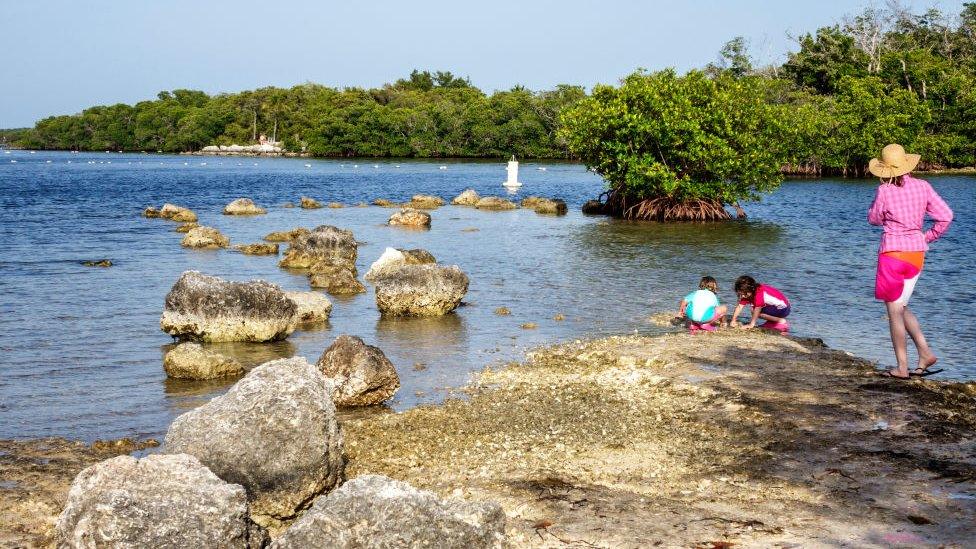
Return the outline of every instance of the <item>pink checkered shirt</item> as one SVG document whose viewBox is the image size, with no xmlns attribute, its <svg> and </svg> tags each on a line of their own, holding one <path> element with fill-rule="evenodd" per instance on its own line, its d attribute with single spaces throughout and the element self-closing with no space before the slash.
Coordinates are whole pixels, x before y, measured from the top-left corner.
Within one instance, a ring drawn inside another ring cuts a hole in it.
<svg viewBox="0 0 976 549">
<path fill-rule="evenodd" d="M 891 251 L 926 251 L 929 243 L 938 239 L 948 228 L 953 218 L 953 212 L 927 181 L 904 175 L 900 187 L 894 184 L 887 183 L 879 185 L 875 198 L 868 211 L 869 224 L 882 226 L 884 231 L 882 236 L 879 253 Z M 934 224 L 928 231 L 922 232 L 924 218 L 927 213 L 934 220 Z"/>
</svg>

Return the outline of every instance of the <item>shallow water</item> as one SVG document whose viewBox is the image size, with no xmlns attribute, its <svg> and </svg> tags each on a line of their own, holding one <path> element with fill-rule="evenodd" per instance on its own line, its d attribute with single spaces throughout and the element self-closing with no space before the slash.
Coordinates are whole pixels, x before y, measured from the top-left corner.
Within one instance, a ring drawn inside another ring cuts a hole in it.
<svg viewBox="0 0 976 549">
<path fill-rule="evenodd" d="M 209 158 L 150 155 L 9 152 L 0 156 L 0 204 L 3 208 L 0 260 L 0 438 L 60 435 L 84 439 L 162 435 L 173 417 L 225 390 L 233 382 L 179 382 L 165 379 L 160 362 L 172 340 L 158 326 L 164 296 L 181 273 L 190 268 L 236 280 L 263 278 L 289 289 L 308 290 L 306 277 L 277 268 L 277 258 L 247 256 L 231 251 L 183 250 L 174 222 L 140 217 L 142 208 L 168 201 L 195 209 L 202 224 L 218 227 L 236 243 L 257 242 L 270 231 L 330 224 L 353 230 L 360 242 L 358 266 L 362 275 L 387 246 L 428 249 L 444 264 L 458 264 L 472 280 L 466 303 L 457 313 L 436 319 L 380 320 L 371 292 L 350 298 L 331 298 L 335 306 L 329 325 L 294 333 L 287 341 L 271 344 L 222 344 L 213 346 L 251 365 L 274 358 L 298 355 L 314 360 L 339 333 L 351 333 L 381 347 L 397 366 L 403 385 L 391 407 L 397 410 L 440 400 L 484 366 L 519 358 L 527 348 L 546 343 L 621 332 L 656 333 L 663 330 L 647 321 L 652 313 L 673 309 L 704 273 L 719 278 L 723 302 L 732 300 L 731 281 L 746 272 L 783 290 L 792 299 L 794 334 L 821 337 L 830 345 L 890 365 L 891 355 L 883 307 L 873 300 L 873 272 L 878 231 L 864 222 L 874 185 L 866 181 L 791 181 L 761 203 L 748 205 L 750 222 L 705 225 L 630 223 L 579 214 L 582 202 L 599 194 L 603 182 L 580 165 L 523 163 L 520 178 L 526 185 L 515 198 L 530 194 L 563 197 L 571 205 L 568 217 L 545 217 L 526 210 L 490 213 L 450 205 L 434 211 L 431 231 L 414 231 L 384 226 L 393 210 L 380 207 L 306 210 L 279 207 L 304 195 L 351 204 L 382 197 L 402 201 L 417 193 L 437 194 L 448 200 L 469 186 L 484 194 L 503 194 L 503 162 L 458 162 Z M 930 254 L 912 304 L 947 372 L 937 378 L 976 379 L 972 350 L 976 337 L 972 321 L 952 313 L 976 302 L 974 227 L 976 177 L 937 177 L 930 180 L 955 210 L 957 221 Z M 242 195 L 270 208 L 268 215 L 242 218 L 220 215 L 224 204 Z M 110 258 L 116 265 L 107 269 L 82 267 L 81 260 Z M 496 316 L 494 309 L 508 306 L 512 316 Z M 524 322 L 537 322 L 537 330 L 521 329 Z"/>
</svg>

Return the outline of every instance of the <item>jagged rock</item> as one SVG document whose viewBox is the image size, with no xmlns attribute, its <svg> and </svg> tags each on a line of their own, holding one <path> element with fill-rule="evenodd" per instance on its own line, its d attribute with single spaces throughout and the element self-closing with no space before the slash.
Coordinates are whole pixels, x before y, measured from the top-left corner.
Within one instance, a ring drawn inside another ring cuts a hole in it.
<svg viewBox="0 0 976 549">
<path fill-rule="evenodd" d="M 354 267 L 350 268 L 348 265 L 325 262 L 315 264 L 310 268 L 309 277 L 311 287 L 324 289 L 332 295 L 351 295 L 365 292 L 366 288 L 357 278 L 357 272 Z"/>
<path fill-rule="evenodd" d="M 270 233 L 264 237 L 264 240 L 271 242 L 290 242 L 298 237 L 310 233 L 309 229 L 303 227 L 299 227 L 288 231 L 279 231 Z"/>
<path fill-rule="evenodd" d="M 400 206 L 396 203 L 387 199 L 379 198 L 373 201 L 373 205 L 384 207 L 398 207 Z"/>
<path fill-rule="evenodd" d="M 517 207 L 515 203 L 500 197 L 488 196 L 480 199 L 475 205 L 475 208 L 489 210 L 509 210 L 514 209 Z"/>
<path fill-rule="evenodd" d="M 454 205 L 471 206 L 475 206 L 481 198 L 475 190 L 471 189 L 467 189 L 453 199 L 451 203 Z"/>
<path fill-rule="evenodd" d="M 165 445 L 167 452 L 192 454 L 223 480 L 242 485 L 247 492 L 253 520 L 266 527 L 292 518 L 310 503 L 315 496 L 331 489 L 344 480 L 345 460 L 342 449 L 343 437 L 335 416 L 335 406 L 331 398 L 332 384 L 318 369 L 303 358 L 292 358 L 268 362 L 253 369 L 226 393 L 195 409 L 176 418 L 166 434 Z"/>
<path fill-rule="evenodd" d="M 239 485 L 227 483 L 192 456 L 184 454 L 150 455 L 140 459 L 129 456 L 120 456 L 100 462 L 81 471 L 72 482 L 64 509 L 58 519 L 55 529 L 56 544 L 60 548 L 124 547 L 168 547 L 261 548 L 267 541 L 267 532 L 249 519 L 248 506 L 245 490 Z"/>
<path fill-rule="evenodd" d="M 103 268 L 112 267 L 113 265 L 112 261 L 108 259 L 102 259 L 100 260 L 92 260 L 84 261 L 81 265 L 88 267 L 101 267 Z"/>
<path fill-rule="evenodd" d="M 142 216 L 148 218 L 161 218 L 160 211 L 154 207 L 148 207 L 144 209 Z"/>
<path fill-rule="evenodd" d="M 297 308 L 278 286 L 265 281 L 231 282 L 194 271 L 186 271 L 166 296 L 164 312 L 160 321 L 161 329 L 174 337 L 212 342 L 231 341 L 247 341 L 258 342 L 282 340 L 295 330 Z"/>
<path fill-rule="evenodd" d="M 240 363 L 233 359 L 211 350 L 205 349 L 197 343 L 185 342 L 175 347 L 166 353 L 163 362 L 164 370 L 169 378 L 203 380 L 238 376 L 244 373 L 244 369 Z"/>
<path fill-rule="evenodd" d="M 372 281 L 386 273 L 396 269 L 403 265 L 412 264 L 421 264 L 436 263 L 435 257 L 426 250 L 418 249 L 407 250 L 397 249 L 388 247 L 384 251 L 382 255 L 371 265 L 369 270 L 364 277 L 368 281 Z"/>
<path fill-rule="evenodd" d="M 272 549 L 301 549 L 313 547 L 370 547 L 383 548 L 406 547 L 414 548 L 431 547 L 450 549 L 499 549 L 506 546 L 505 531 L 506 515 L 499 504 L 491 502 L 473 502 L 442 500 L 431 492 L 418 490 L 406 483 L 375 475 L 367 475 L 347 481 L 343 486 L 327 495 L 317 498 L 311 508 L 271 544 Z"/>
<path fill-rule="evenodd" d="M 326 296 L 318 292 L 289 291 L 284 294 L 296 304 L 298 321 L 302 323 L 324 322 L 328 319 L 331 313 L 333 305 Z"/>
<path fill-rule="evenodd" d="M 439 197 L 430 195 L 414 195 L 411 199 L 405 206 L 410 208 L 419 209 L 435 209 L 445 204 L 445 201 Z"/>
<path fill-rule="evenodd" d="M 211 227 L 199 226 L 189 230 L 181 242 L 182 247 L 195 248 L 204 248 L 208 249 L 225 248 L 230 244 L 230 240 L 218 230 Z"/>
<path fill-rule="evenodd" d="M 297 236 L 291 243 L 279 265 L 284 268 L 309 269 L 314 265 L 322 263 L 347 266 L 354 269 L 358 245 L 351 231 L 340 229 L 333 226 L 322 225 L 307 233 Z"/>
<path fill-rule="evenodd" d="M 460 303 L 468 288 L 468 277 L 456 266 L 447 267 L 434 264 L 404 265 L 374 280 L 376 303 L 383 316 L 439 316 L 454 310 Z"/>
<path fill-rule="evenodd" d="M 236 245 L 235 248 L 242 253 L 248 255 L 278 255 L 279 251 L 279 245 L 275 243 L 254 243 L 250 244 L 246 244 Z"/>
<path fill-rule="evenodd" d="M 605 212 L 605 204 L 597 200 L 590 200 L 585 202 L 581 209 L 583 214 L 598 215 L 603 215 Z"/>
<path fill-rule="evenodd" d="M 366 344 L 358 336 L 340 335 L 321 355 L 315 365 L 336 385 L 332 396 L 336 406 L 367 406 L 379 404 L 391 398 L 400 386 L 400 380 L 394 366 L 379 348 Z"/>
<path fill-rule="evenodd" d="M 173 231 L 180 233 L 187 233 L 191 230 L 195 228 L 200 227 L 199 223 L 193 222 L 186 222 L 188 223 L 183 223 L 177 226 Z"/>
<path fill-rule="evenodd" d="M 233 201 L 226 206 L 222 212 L 226 215 L 252 215 L 265 214 L 266 210 L 258 206 L 250 198 L 240 198 Z"/>
<path fill-rule="evenodd" d="M 322 204 L 316 200 L 312 198 L 303 196 L 300 200 L 300 207 L 304 209 L 315 209 L 322 208 Z"/>
<path fill-rule="evenodd" d="M 390 216 L 388 224 L 392 226 L 402 226 L 424 228 L 429 228 L 431 224 L 431 215 L 425 212 L 411 208 L 404 208 Z"/>
</svg>

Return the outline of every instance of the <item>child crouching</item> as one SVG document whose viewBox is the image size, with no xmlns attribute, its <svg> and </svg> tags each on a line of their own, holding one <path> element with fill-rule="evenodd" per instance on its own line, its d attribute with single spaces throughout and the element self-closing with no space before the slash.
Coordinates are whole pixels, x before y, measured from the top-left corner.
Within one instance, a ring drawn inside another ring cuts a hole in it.
<svg viewBox="0 0 976 549">
<path fill-rule="evenodd" d="M 678 316 L 689 320 L 689 330 L 693 333 L 703 330 L 708 331 L 715 331 L 716 327 L 722 324 L 728 307 L 720 304 L 717 295 L 718 287 L 717 282 L 713 277 L 705 276 L 700 279 L 699 289 L 688 294 L 680 301 Z"/>
</svg>

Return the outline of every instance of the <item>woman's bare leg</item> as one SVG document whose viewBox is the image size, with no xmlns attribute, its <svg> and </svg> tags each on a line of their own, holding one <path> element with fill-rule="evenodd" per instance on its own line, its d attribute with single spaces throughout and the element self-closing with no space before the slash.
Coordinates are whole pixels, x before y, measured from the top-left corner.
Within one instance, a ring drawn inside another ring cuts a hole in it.
<svg viewBox="0 0 976 549">
<path fill-rule="evenodd" d="M 908 363 L 905 314 L 906 310 L 904 305 L 893 302 L 886 302 L 886 306 L 888 314 L 890 333 L 892 343 L 896 357 L 897 363 L 897 368 L 890 371 L 891 376 L 909 378 Z"/>
<path fill-rule="evenodd" d="M 919 354 L 918 361 L 918 369 L 923 370 L 937 362 L 937 358 L 931 350 L 923 333 L 917 318 L 910 310 L 907 306 L 904 309 L 904 322 L 906 330 L 914 342 Z"/>
</svg>

